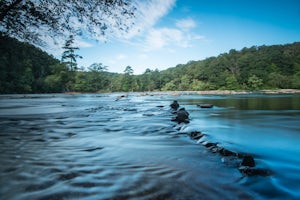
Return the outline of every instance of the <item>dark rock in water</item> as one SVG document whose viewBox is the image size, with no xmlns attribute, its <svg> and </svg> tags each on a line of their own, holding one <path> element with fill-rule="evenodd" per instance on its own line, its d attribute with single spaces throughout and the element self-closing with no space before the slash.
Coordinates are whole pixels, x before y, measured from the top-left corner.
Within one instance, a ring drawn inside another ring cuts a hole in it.
<svg viewBox="0 0 300 200">
<path fill-rule="evenodd" d="M 179 105 L 177 101 L 175 99 L 172 104 L 170 106 L 172 109 L 177 110 L 179 107 Z"/>
<path fill-rule="evenodd" d="M 123 109 L 123 111 L 137 111 L 137 109 L 131 108 L 127 108 Z"/>
<path fill-rule="evenodd" d="M 82 150 L 85 151 L 90 152 L 98 150 L 101 150 L 105 147 L 96 147 L 94 148 L 90 148 Z"/>
<path fill-rule="evenodd" d="M 254 167 L 255 167 L 255 162 L 253 157 L 249 155 L 248 155 L 244 156 L 244 157 L 241 163 L 241 166 Z"/>
<path fill-rule="evenodd" d="M 213 146 L 210 150 L 213 152 L 211 153 L 219 153 L 221 151 L 222 147 L 217 146 Z"/>
<path fill-rule="evenodd" d="M 204 146 L 208 148 L 212 147 L 216 147 L 217 145 L 217 143 L 207 142 L 207 141 L 203 143 Z"/>
<path fill-rule="evenodd" d="M 213 106 L 213 104 L 198 104 L 197 106 L 201 108 L 212 108 Z"/>
<path fill-rule="evenodd" d="M 243 167 L 239 167 L 239 171 L 243 174 L 249 176 L 267 176 L 271 175 L 271 171 L 266 169 L 259 168 Z"/>
<path fill-rule="evenodd" d="M 177 116 L 171 120 L 173 121 L 177 121 L 179 123 L 183 123 L 181 122 L 188 123 L 189 123 L 189 113 L 184 109 L 186 108 L 182 108 L 177 112 Z"/>
<path fill-rule="evenodd" d="M 204 136 L 204 134 L 202 134 L 202 133 L 198 131 L 193 131 L 195 132 L 192 132 L 189 134 L 192 139 L 197 140 Z"/>
<path fill-rule="evenodd" d="M 117 101 L 128 96 L 129 95 L 120 95 L 122 96 L 119 96 L 114 100 Z"/>
<path fill-rule="evenodd" d="M 237 153 L 234 152 L 224 148 L 221 148 L 219 152 L 222 156 L 237 156 Z"/>
</svg>

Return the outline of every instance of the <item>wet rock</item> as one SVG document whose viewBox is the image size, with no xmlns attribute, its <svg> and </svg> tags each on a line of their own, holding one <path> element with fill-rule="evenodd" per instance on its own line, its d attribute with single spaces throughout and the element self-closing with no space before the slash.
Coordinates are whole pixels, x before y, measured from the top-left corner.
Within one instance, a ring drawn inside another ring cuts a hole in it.
<svg viewBox="0 0 300 200">
<path fill-rule="evenodd" d="M 189 134 L 192 139 L 197 140 L 203 137 L 205 135 L 198 131 L 194 131 Z"/>
<path fill-rule="evenodd" d="M 203 145 L 204 146 L 208 148 L 212 148 L 217 147 L 217 143 L 214 143 L 206 141 L 202 143 Z"/>
<path fill-rule="evenodd" d="M 237 153 L 234 152 L 224 148 L 221 148 L 219 151 L 219 153 L 223 156 L 237 156 Z"/>
<path fill-rule="evenodd" d="M 177 115 L 176 117 L 172 119 L 172 121 L 176 121 L 176 122 L 180 123 L 184 122 L 182 123 L 189 123 L 189 113 L 184 109 L 186 108 L 180 108 L 178 112 L 177 111 Z"/>
<path fill-rule="evenodd" d="M 254 167 L 255 167 L 255 162 L 253 157 L 249 155 L 248 155 L 244 156 L 244 157 L 241 163 L 241 166 Z"/>
<path fill-rule="evenodd" d="M 249 176 L 267 176 L 271 175 L 271 171 L 266 169 L 258 168 L 254 168 L 242 166 L 243 167 L 239 167 L 239 171 L 243 174 Z"/>
<path fill-rule="evenodd" d="M 125 111 L 135 111 L 136 113 L 137 109 L 131 108 L 126 108 L 122 110 Z"/>
<path fill-rule="evenodd" d="M 120 95 L 122 96 L 119 96 L 114 100 L 117 101 L 128 96 L 129 95 Z"/>
<path fill-rule="evenodd" d="M 201 108 L 213 108 L 213 104 L 198 104 L 197 106 Z"/>
<path fill-rule="evenodd" d="M 179 104 L 178 104 L 177 100 L 174 100 L 172 104 L 170 106 L 172 109 L 177 110 L 179 108 Z"/>
<path fill-rule="evenodd" d="M 217 146 L 213 146 L 211 149 L 212 152 L 215 153 L 219 153 L 222 148 L 222 147 Z"/>
<path fill-rule="evenodd" d="M 98 150 L 101 150 L 105 147 L 93 147 L 95 148 L 90 148 L 82 150 L 85 151 L 90 152 Z"/>
</svg>

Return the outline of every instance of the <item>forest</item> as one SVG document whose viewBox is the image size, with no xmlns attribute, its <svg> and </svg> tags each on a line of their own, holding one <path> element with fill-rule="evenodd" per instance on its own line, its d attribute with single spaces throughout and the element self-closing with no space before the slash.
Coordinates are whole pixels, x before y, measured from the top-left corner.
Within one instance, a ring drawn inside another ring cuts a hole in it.
<svg viewBox="0 0 300 200">
<path fill-rule="evenodd" d="M 197 61 L 190 61 L 185 64 L 180 64 L 167 70 L 147 69 L 142 75 L 134 75 L 133 67 L 124 65 L 124 73 L 114 73 L 108 72 L 108 67 L 100 63 L 94 63 L 86 69 L 77 67 L 76 58 L 81 57 L 76 54 L 76 48 L 71 48 L 72 38 L 64 46 L 65 50 L 61 60 L 56 59 L 55 57 L 28 43 L 21 42 L 15 39 L 5 36 L 0 36 L 0 94 L 29 93 L 46 93 L 79 92 L 91 93 L 100 92 L 118 92 L 141 91 L 164 91 L 187 90 L 195 91 L 208 90 L 249 90 L 272 89 L 284 89 L 289 88 L 300 89 L 300 42 L 296 42 L 292 44 L 265 46 L 254 46 L 237 50 L 233 49 L 216 57 L 210 57 L 206 59 Z"/>
</svg>

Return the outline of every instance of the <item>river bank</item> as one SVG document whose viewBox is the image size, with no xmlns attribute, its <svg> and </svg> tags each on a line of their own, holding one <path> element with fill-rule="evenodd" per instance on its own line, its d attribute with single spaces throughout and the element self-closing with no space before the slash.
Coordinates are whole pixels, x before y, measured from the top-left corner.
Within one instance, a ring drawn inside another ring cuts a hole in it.
<svg viewBox="0 0 300 200">
<path fill-rule="evenodd" d="M 156 95 L 167 93 L 165 94 L 177 96 L 178 95 L 193 95 L 197 94 L 202 95 L 228 95 L 251 94 L 300 94 L 300 89 L 276 89 L 274 90 L 259 90 L 255 91 L 241 90 L 214 90 L 194 91 L 157 91 L 141 92 L 137 92 L 135 93 L 140 93 L 143 95 Z M 67 92 L 64 94 L 69 94 L 73 95 L 80 94 L 84 94 L 86 93 L 76 92 Z M 123 92 L 111 92 L 114 93 L 125 93 Z M 131 92 L 126 92 L 129 93 Z"/>
<path fill-rule="evenodd" d="M 231 90 L 215 90 L 197 91 L 173 91 L 169 93 L 172 95 L 192 95 L 196 94 L 203 95 L 230 95 L 249 94 L 300 94 L 300 90 L 298 89 L 279 89 L 277 90 L 261 90 L 255 91 L 237 90 L 239 91 Z"/>
</svg>

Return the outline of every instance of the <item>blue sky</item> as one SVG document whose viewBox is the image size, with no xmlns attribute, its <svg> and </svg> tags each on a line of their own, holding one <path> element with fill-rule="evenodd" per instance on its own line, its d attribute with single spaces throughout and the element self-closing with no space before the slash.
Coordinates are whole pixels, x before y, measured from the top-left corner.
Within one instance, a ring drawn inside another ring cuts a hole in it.
<svg viewBox="0 0 300 200">
<path fill-rule="evenodd" d="M 300 0 L 176 0 L 141 0 L 137 2 L 139 12 L 135 20 L 135 27 L 126 34 L 116 32 L 106 37 L 105 41 L 81 40 L 76 44 L 81 47 L 78 53 L 84 58 L 78 61 L 79 66 L 87 67 L 93 63 L 101 63 L 109 67 L 107 71 L 123 73 L 124 69 L 129 65 L 133 68 L 135 74 L 141 74 L 145 72 L 146 68 L 163 70 L 193 60 L 202 60 L 208 57 L 215 56 L 227 52 L 231 49 L 235 49 L 239 50 L 246 47 L 265 45 L 293 43 L 300 40 Z"/>
</svg>

